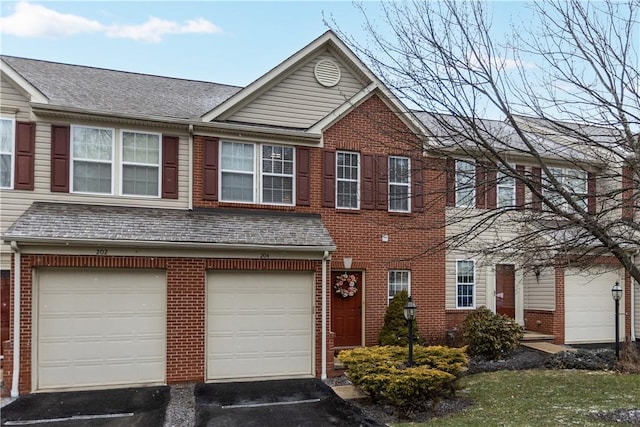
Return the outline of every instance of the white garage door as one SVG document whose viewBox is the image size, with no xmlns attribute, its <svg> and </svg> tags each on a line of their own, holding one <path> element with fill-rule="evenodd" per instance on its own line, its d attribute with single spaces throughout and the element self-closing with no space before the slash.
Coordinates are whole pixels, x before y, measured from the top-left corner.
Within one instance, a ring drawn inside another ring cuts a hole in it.
<svg viewBox="0 0 640 427">
<path fill-rule="evenodd" d="M 207 276 L 207 380 L 239 379 L 308 377 L 313 375 L 313 274 L 308 272 L 232 272 L 212 271 Z"/>
<path fill-rule="evenodd" d="M 613 342 L 615 338 L 615 306 L 611 293 L 611 289 L 616 281 L 620 282 L 619 271 L 613 271 L 605 272 L 600 269 L 587 270 L 586 269 L 566 269 L 565 276 L 565 343 L 584 343 Z M 624 338 L 624 316 L 620 316 L 620 338 Z M 624 313 L 624 297 L 620 302 L 620 313 Z"/>
<path fill-rule="evenodd" d="M 166 325 L 166 273 L 160 270 L 43 269 L 37 271 L 37 320 L 36 389 L 41 390 L 70 388 L 74 389 L 135 384 L 165 383 Z"/>
</svg>

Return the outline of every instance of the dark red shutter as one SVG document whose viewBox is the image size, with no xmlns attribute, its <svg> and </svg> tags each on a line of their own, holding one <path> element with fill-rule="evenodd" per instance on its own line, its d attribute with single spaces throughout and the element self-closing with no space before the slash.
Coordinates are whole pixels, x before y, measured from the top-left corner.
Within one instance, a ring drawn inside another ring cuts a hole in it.
<svg viewBox="0 0 640 427">
<path fill-rule="evenodd" d="M 524 208 L 525 200 L 525 187 L 521 177 L 524 177 L 525 171 L 525 167 L 522 165 L 516 165 L 516 170 L 518 174 L 515 183 L 515 199 L 516 209 L 521 210 Z"/>
<path fill-rule="evenodd" d="M 497 206 L 497 172 L 494 167 L 486 170 L 486 181 L 485 185 L 486 193 L 486 208 L 491 209 L 495 209 Z"/>
<path fill-rule="evenodd" d="M 596 210 L 597 206 L 596 205 L 597 201 L 596 196 L 596 175 L 590 172 L 588 174 L 587 191 L 588 189 L 587 201 L 587 205 L 588 213 L 592 215 L 596 214 Z"/>
<path fill-rule="evenodd" d="M 628 166 L 622 166 L 622 175 L 621 179 L 622 189 L 622 218 L 626 220 L 633 220 L 634 216 L 634 204 L 635 206 L 634 197 L 635 190 L 634 192 L 634 188 L 633 175 L 633 171 L 632 167 Z"/>
<path fill-rule="evenodd" d="M 218 139 L 211 137 L 205 137 L 203 141 L 203 191 L 202 199 L 217 201 L 218 199 Z"/>
<path fill-rule="evenodd" d="M 323 191 L 322 206 L 331 208 L 335 207 L 335 195 L 336 191 L 335 187 L 336 173 L 336 155 L 335 151 L 323 151 Z"/>
<path fill-rule="evenodd" d="M 178 164 L 179 138 L 175 136 L 163 136 L 162 141 L 162 198 L 178 199 Z"/>
<path fill-rule="evenodd" d="M 376 199 L 375 195 L 376 191 L 376 159 L 374 155 L 362 155 L 362 175 L 361 198 L 361 209 L 375 209 L 375 205 Z"/>
<path fill-rule="evenodd" d="M 447 159 L 446 164 L 446 205 L 448 206 L 455 207 L 456 203 L 456 176 L 455 159 Z"/>
<path fill-rule="evenodd" d="M 412 162 L 412 211 L 420 213 L 424 211 L 424 186 L 423 171 L 424 163 L 422 159 L 413 159 Z"/>
<path fill-rule="evenodd" d="M 296 205 L 301 206 L 310 206 L 310 149 L 307 147 L 296 147 Z"/>
<path fill-rule="evenodd" d="M 377 168 L 376 173 L 376 201 L 375 207 L 379 210 L 388 210 L 388 156 L 380 155 L 376 157 Z"/>
<path fill-rule="evenodd" d="M 69 192 L 70 150 L 70 126 L 64 126 L 52 125 L 51 130 L 51 192 Z"/>
<path fill-rule="evenodd" d="M 476 207 L 481 209 L 487 207 L 486 201 L 487 193 L 486 189 L 487 179 L 487 171 L 485 166 L 480 163 L 476 163 L 475 171 L 476 175 L 475 179 L 476 179 L 475 191 Z"/>
<path fill-rule="evenodd" d="M 532 208 L 535 210 L 542 210 L 542 200 L 540 195 L 542 192 L 542 179 L 541 168 L 537 167 L 532 167 L 531 171 L 533 186 L 536 191 L 532 193 Z"/>
<path fill-rule="evenodd" d="M 35 123 L 21 122 L 17 122 L 15 131 L 16 143 L 16 152 L 14 180 L 14 189 L 19 190 L 34 190 L 34 167 L 35 145 Z"/>
</svg>

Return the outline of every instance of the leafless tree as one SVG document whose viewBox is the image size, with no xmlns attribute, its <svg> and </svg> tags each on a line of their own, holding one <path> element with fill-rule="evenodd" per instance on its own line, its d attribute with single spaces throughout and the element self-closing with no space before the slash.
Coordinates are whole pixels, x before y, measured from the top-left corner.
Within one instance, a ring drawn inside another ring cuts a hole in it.
<svg viewBox="0 0 640 427">
<path fill-rule="evenodd" d="M 531 3 L 527 22 L 511 22 L 510 34 L 498 34 L 494 22 L 502 18 L 493 13 L 502 5 L 476 1 L 427 1 L 419 0 L 376 4 L 359 4 L 368 38 L 361 42 L 342 31 L 334 19 L 331 25 L 391 91 L 425 123 L 428 138 L 417 138 L 430 155 L 450 160 L 447 173 L 451 175 L 452 158 L 482 166 L 481 176 L 468 183 L 458 182 L 458 189 L 473 185 L 476 201 L 468 208 L 446 208 L 447 249 L 461 248 L 486 255 L 520 257 L 524 266 L 594 263 L 594 257 L 613 255 L 639 283 L 640 272 L 631 255 L 640 247 L 639 205 L 640 195 L 640 117 L 639 0 L 590 2 L 579 0 L 554 0 Z M 518 193 L 515 199 L 494 205 L 496 184 L 515 182 L 516 194 L 526 188 L 526 200 Z M 557 165 L 585 174 L 558 173 Z M 585 195 L 587 185 L 597 197 Z"/>
</svg>

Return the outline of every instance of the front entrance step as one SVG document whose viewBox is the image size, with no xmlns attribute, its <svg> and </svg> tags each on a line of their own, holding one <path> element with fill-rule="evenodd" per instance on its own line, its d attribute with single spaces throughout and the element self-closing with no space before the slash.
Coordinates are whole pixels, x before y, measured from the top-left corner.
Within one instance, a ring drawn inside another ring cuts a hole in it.
<svg viewBox="0 0 640 427">
<path fill-rule="evenodd" d="M 344 400 L 363 399 L 369 397 L 360 391 L 353 385 L 341 385 L 339 386 L 333 386 L 332 389 L 338 396 Z"/>
<path fill-rule="evenodd" d="M 554 337 L 555 336 L 542 333 L 531 331 L 525 331 L 523 336 L 520 341 L 523 342 L 538 342 L 551 341 L 551 343 L 554 339 Z"/>
<path fill-rule="evenodd" d="M 543 341 L 541 342 L 533 342 L 521 342 L 522 346 L 536 350 L 541 352 L 550 354 L 554 354 L 566 351 L 576 352 L 576 349 L 561 345 L 557 345 L 550 342 Z"/>
</svg>

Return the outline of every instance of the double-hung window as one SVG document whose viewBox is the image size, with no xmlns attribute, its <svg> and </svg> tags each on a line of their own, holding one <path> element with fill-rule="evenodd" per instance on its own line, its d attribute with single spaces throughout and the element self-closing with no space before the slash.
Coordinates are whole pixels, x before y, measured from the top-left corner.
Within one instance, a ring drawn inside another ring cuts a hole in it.
<svg viewBox="0 0 640 427">
<path fill-rule="evenodd" d="M 336 161 L 337 159 L 337 172 L 336 176 L 337 180 L 336 191 L 337 195 L 336 200 L 337 200 L 336 207 L 347 209 L 359 209 L 359 182 L 360 178 L 359 169 L 359 153 L 337 152 Z"/>
<path fill-rule="evenodd" d="M 410 296 L 410 271 L 406 270 L 390 270 L 388 273 L 388 296 L 389 300 L 393 299 L 396 293 L 405 290 Z"/>
<path fill-rule="evenodd" d="M 476 184 L 475 167 L 475 163 L 468 161 L 456 161 L 455 164 L 456 171 L 455 176 L 455 194 L 456 196 L 455 207 L 475 207 L 476 201 L 475 188 Z"/>
<path fill-rule="evenodd" d="M 0 188 L 13 188 L 13 174 L 15 138 L 15 121 L 12 119 L 2 118 L 0 121 Z"/>
<path fill-rule="evenodd" d="M 80 126 L 71 126 L 71 133 L 72 178 L 72 191 L 83 193 L 113 194 L 113 170 L 114 148 L 114 129 L 109 129 Z"/>
<path fill-rule="evenodd" d="M 389 159 L 388 171 L 389 177 L 389 211 L 398 212 L 409 212 L 410 208 L 409 199 L 410 201 L 410 158 L 390 156 Z"/>
<path fill-rule="evenodd" d="M 587 209 L 588 197 L 588 176 L 586 171 L 573 169 L 549 168 L 550 173 L 571 196 L 583 209 Z M 569 210 L 569 206 L 567 201 L 559 192 L 555 191 L 549 178 L 545 178 L 543 185 L 543 194 L 552 204 L 564 210 Z"/>
<path fill-rule="evenodd" d="M 456 308 L 474 308 L 475 306 L 474 298 L 475 292 L 475 261 L 471 260 L 456 260 Z"/>
<path fill-rule="evenodd" d="M 160 189 L 160 161 L 161 157 L 160 148 L 160 134 L 132 132 L 130 131 L 122 131 L 122 195 L 158 196 Z"/>
<path fill-rule="evenodd" d="M 292 205 L 294 201 L 294 147 L 242 142 L 221 141 L 221 162 L 220 173 L 221 201 L 286 205 Z"/>
<path fill-rule="evenodd" d="M 515 205 L 515 179 L 511 176 L 506 175 L 502 172 L 497 172 L 497 202 L 496 206 L 499 208 L 511 207 Z"/>
</svg>

